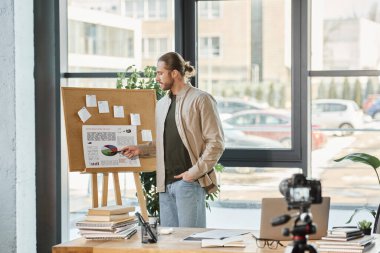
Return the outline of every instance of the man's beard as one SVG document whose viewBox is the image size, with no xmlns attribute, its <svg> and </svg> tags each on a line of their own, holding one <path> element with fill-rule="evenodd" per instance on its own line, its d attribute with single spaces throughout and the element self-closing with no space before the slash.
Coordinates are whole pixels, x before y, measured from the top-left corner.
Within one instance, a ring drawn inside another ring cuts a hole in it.
<svg viewBox="0 0 380 253">
<path fill-rule="evenodd" d="M 161 88 L 163 88 L 161 89 L 165 91 L 169 90 L 173 87 L 174 81 L 175 80 L 171 80 L 171 82 L 167 83 L 162 83 Z"/>
</svg>

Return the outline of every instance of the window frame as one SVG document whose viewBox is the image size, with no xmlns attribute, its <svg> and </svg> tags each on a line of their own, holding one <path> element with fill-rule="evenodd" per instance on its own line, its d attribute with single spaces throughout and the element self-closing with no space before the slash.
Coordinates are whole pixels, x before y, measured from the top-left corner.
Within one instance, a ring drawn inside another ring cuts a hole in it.
<svg viewBox="0 0 380 253">
<path fill-rule="evenodd" d="M 307 101 L 308 93 L 308 85 L 302 87 L 300 83 L 307 83 L 308 77 L 307 65 L 303 64 L 307 62 L 307 39 L 301 36 L 301 34 L 307 34 L 307 28 L 304 18 L 307 22 L 307 15 L 308 1 L 298 0 L 291 0 L 291 24 L 292 28 L 291 57 L 292 67 L 291 71 L 292 81 L 292 102 L 291 116 L 292 148 L 284 150 L 236 149 L 226 149 L 220 161 L 225 166 L 258 167 L 272 167 L 301 168 L 306 175 L 309 162 L 310 140 L 307 135 L 309 129 L 308 124 L 308 105 Z M 197 43 L 198 39 L 197 23 L 197 4 L 203 0 L 174 0 L 175 46 L 175 50 L 188 60 L 198 67 Z M 116 77 L 116 73 L 100 73 L 66 72 L 62 74 L 64 78 L 97 78 Z M 197 77 L 191 79 L 191 83 L 196 87 Z M 255 3 L 252 3 L 252 8 L 256 7 Z M 308 147 L 303 149 L 300 147 Z"/>
<path fill-rule="evenodd" d="M 220 161 L 224 166 L 258 167 L 266 167 L 301 168 L 304 174 L 308 174 L 308 165 L 310 162 L 309 156 L 311 148 L 310 139 L 307 134 L 310 129 L 309 125 L 307 97 L 308 97 L 308 85 L 302 87 L 300 83 L 307 83 L 308 79 L 307 77 L 308 73 L 307 70 L 308 64 L 302 64 L 307 62 L 307 39 L 302 38 L 301 34 L 307 34 L 307 28 L 305 20 L 307 21 L 307 16 L 301 13 L 305 14 L 308 7 L 308 1 L 296 0 L 291 0 L 291 25 L 292 29 L 291 40 L 291 78 L 292 95 L 291 118 L 292 148 L 285 150 L 270 150 L 248 149 L 226 149 Z M 191 23 L 187 22 L 184 31 L 191 30 L 197 33 L 197 21 Z M 194 16 L 189 20 L 196 20 L 196 6 L 194 6 Z M 207 0 L 191 0 L 192 4 L 195 5 L 199 2 Z M 252 8 L 258 6 L 252 1 Z M 199 61 L 197 56 L 195 62 Z M 308 147 L 303 149 L 300 147 Z"/>
</svg>

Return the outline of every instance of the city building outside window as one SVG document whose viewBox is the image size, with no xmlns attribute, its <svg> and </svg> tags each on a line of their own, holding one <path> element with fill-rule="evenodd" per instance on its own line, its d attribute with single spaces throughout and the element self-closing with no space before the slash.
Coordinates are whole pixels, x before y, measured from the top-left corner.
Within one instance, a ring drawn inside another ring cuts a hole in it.
<svg viewBox="0 0 380 253">
<path fill-rule="evenodd" d="M 169 14 L 170 14 L 168 2 L 172 2 L 169 0 L 126 0 L 125 3 L 125 14 L 126 16 L 131 18 L 146 19 L 165 19 L 169 18 Z"/>
<path fill-rule="evenodd" d="M 211 58 L 220 56 L 220 50 L 221 52 L 220 45 L 220 37 L 200 37 L 199 42 L 199 55 L 200 57 Z"/>
<path fill-rule="evenodd" d="M 199 8 L 198 6 L 199 13 L 199 17 L 203 19 L 210 19 L 219 18 L 221 14 L 221 6 L 222 6 L 221 2 L 217 1 L 200 1 L 198 2 Z"/>
<path fill-rule="evenodd" d="M 157 60 L 155 59 L 160 56 L 161 53 L 167 52 L 168 48 L 168 42 L 167 38 L 144 38 L 142 43 L 143 47 L 142 46 L 143 57 L 145 58 L 149 58 L 153 60 Z"/>
</svg>

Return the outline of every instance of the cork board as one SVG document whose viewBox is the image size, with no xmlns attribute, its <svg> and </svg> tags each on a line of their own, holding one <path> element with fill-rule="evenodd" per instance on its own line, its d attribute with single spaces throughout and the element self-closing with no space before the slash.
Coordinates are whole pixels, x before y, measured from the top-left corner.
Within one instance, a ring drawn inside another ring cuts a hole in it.
<svg viewBox="0 0 380 253">
<path fill-rule="evenodd" d="M 154 90 L 137 90 L 119 89 L 97 88 L 84 88 L 62 87 L 61 91 L 63 106 L 68 152 L 68 156 L 69 172 L 141 172 L 154 171 L 156 167 L 156 161 L 155 157 L 140 157 L 141 167 L 92 168 L 86 168 L 84 157 L 82 138 L 82 125 L 131 125 L 130 113 L 135 113 L 140 114 L 141 125 L 137 126 L 137 144 L 145 143 L 142 141 L 141 130 L 144 129 L 151 130 L 153 141 L 155 138 L 155 114 L 156 96 Z M 78 111 L 86 105 L 86 95 L 96 95 L 97 101 L 108 101 L 110 113 L 99 113 L 98 107 L 86 107 L 91 116 L 84 124 L 78 115 Z M 124 105 L 124 110 L 125 118 L 114 118 L 113 111 L 113 105 Z"/>
</svg>

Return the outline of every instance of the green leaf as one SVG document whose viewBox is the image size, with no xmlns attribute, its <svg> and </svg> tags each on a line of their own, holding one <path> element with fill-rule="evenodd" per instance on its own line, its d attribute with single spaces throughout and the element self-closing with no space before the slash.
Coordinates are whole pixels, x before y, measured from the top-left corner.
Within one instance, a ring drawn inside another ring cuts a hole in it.
<svg viewBox="0 0 380 253">
<path fill-rule="evenodd" d="M 224 170 L 224 166 L 222 164 L 218 163 L 214 166 L 214 169 L 218 172 L 223 172 Z"/>
<path fill-rule="evenodd" d="M 361 229 L 367 229 L 371 228 L 372 222 L 365 220 L 360 221 L 358 223 L 358 227 Z"/>
<path fill-rule="evenodd" d="M 377 169 L 380 165 L 380 161 L 377 157 L 364 153 L 353 153 L 351 154 L 350 154 L 338 159 L 336 159 L 333 161 L 339 162 L 343 160 L 350 160 L 354 162 L 358 162 L 366 164 L 371 166 L 374 170 L 377 176 L 377 178 L 380 185 L 380 179 Z"/>
<path fill-rule="evenodd" d="M 123 86 L 122 85 L 122 81 L 123 80 L 119 79 L 117 81 L 117 89 L 121 89 Z"/>
<path fill-rule="evenodd" d="M 339 162 L 343 160 L 350 160 L 350 161 L 363 163 L 371 166 L 375 169 L 377 169 L 380 165 L 380 160 L 374 156 L 364 153 L 353 153 L 351 154 L 350 154 L 338 159 L 336 159 L 333 161 Z"/>
<path fill-rule="evenodd" d="M 131 65 L 127 67 L 125 72 L 129 72 L 131 70 L 135 67 L 135 65 Z"/>
</svg>

